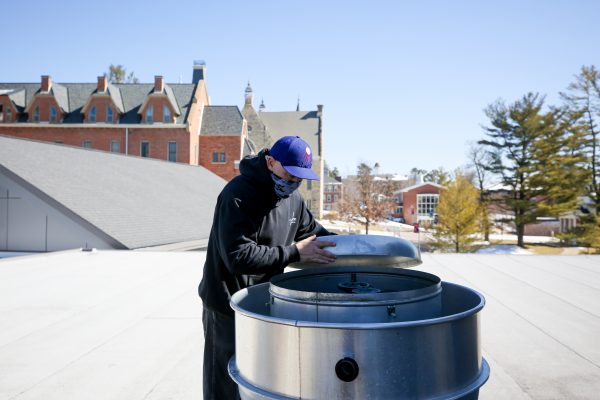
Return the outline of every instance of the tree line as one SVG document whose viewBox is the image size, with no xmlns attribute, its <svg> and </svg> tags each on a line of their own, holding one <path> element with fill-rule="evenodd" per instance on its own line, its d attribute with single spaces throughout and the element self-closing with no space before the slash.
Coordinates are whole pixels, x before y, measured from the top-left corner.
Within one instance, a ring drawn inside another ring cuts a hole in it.
<svg viewBox="0 0 600 400">
<path fill-rule="evenodd" d="M 440 168 L 429 172 L 415 168 L 410 173 L 423 175 L 425 180 L 443 185 L 438 206 L 439 223 L 435 226 L 436 246 L 459 252 L 469 250 L 478 233 L 488 241 L 491 227 L 489 207 L 493 205 L 507 215 L 515 227 L 518 246 L 524 247 L 525 226 L 536 222 L 539 217 L 557 217 L 576 213 L 578 221 L 576 226 L 559 236 L 562 240 L 576 243 L 600 251 L 600 219 L 596 213 L 600 208 L 600 149 L 598 120 L 600 116 L 600 76 L 595 66 L 583 66 L 564 92 L 559 93 L 561 103 L 557 105 L 546 104 L 546 97 L 538 93 L 527 93 L 511 104 L 499 99 L 484 109 L 488 122 L 483 128 L 484 137 L 468 149 L 469 168 L 451 173 Z M 340 205 L 339 215 L 356 215 L 367 226 L 389 214 L 394 206 L 391 196 L 394 188 L 390 182 L 377 182 L 373 179 L 372 170 L 367 164 L 362 163 L 358 166 L 355 189 Z M 493 191 L 487 186 L 491 181 L 498 182 Z"/>
</svg>

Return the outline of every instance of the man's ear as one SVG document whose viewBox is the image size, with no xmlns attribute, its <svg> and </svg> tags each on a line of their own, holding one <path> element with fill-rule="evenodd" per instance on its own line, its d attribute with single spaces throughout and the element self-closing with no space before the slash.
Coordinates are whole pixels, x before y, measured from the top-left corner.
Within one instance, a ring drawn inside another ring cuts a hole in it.
<svg viewBox="0 0 600 400">
<path fill-rule="evenodd" d="M 271 156 L 267 155 L 265 156 L 267 168 L 272 172 L 273 171 L 273 167 L 272 165 L 274 161 L 274 160 Z"/>
</svg>

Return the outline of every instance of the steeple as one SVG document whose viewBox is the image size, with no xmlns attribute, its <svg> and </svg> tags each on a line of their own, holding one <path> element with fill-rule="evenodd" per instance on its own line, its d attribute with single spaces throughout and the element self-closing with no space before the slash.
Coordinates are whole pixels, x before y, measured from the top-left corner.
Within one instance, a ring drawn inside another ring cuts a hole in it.
<svg viewBox="0 0 600 400">
<path fill-rule="evenodd" d="M 296 110 L 297 112 L 300 111 L 300 100 L 299 95 L 297 101 L 297 106 Z"/>
<path fill-rule="evenodd" d="M 264 101 L 265 100 L 261 99 L 261 103 L 259 107 L 259 112 L 261 112 L 265 110 L 266 108 L 265 103 L 264 105 Z"/>
<path fill-rule="evenodd" d="M 245 91 L 245 104 L 250 105 L 252 104 L 253 91 L 251 87 L 249 80 L 246 88 Z"/>
</svg>

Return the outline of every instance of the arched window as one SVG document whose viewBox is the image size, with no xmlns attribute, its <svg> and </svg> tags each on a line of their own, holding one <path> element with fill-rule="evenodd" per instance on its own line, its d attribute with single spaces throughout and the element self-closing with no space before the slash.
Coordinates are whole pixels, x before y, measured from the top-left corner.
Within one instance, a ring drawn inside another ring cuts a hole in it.
<svg viewBox="0 0 600 400">
<path fill-rule="evenodd" d="M 35 122 L 39 122 L 40 120 L 40 111 L 39 106 L 36 106 L 34 110 L 32 120 Z"/>
<path fill-rule="evenodd" d="M 50 122 L 54 123 L 57 122 L 57 111 L 55 107 L 53 106 L 51 106 L 50 109 Z"/>
<path fill-rule="evenodd" d="M 112 107 L 108 106 L 106 112 L 106 122 L 111 123 L 113 122 L 113 111 Z"/>
<path fill-rule="evenodd" d="M 163 122 L 166 123 L 170 123 L 171 121 L 171 115 L 169 107 L 166 105 L 164 105 L 163 108 Z"/>
<path fill-rule="evenodd" d="M 89 114 L 88 118 L 88 122 L 93 123 L 97 122 L 96 121 L 96 115 L 97 113 L 96 106 L 93 106 L 90 111 Z"/>
<path fill-rule="evenodd" d="M 152 124 L 153 122 L 153 106 L 151 105 L 149 105 L 146 110 L 146 118 L 145 120 L 147 124 Z"/>
</svg>

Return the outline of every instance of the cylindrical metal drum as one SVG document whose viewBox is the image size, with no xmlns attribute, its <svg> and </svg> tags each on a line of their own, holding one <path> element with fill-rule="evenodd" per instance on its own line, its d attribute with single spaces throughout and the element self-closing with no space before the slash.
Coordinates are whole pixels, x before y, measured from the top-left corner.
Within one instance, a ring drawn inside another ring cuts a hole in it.
<svg viewBox="0 0 600 400">
<path fill-rule="evenodd" d="M 270 283 L 271 304 L 270 315 L 275 317 L 305 321 L 354 323 L 361 322 L 396 322 L 439 317 L 441 310 L 441 281 L 437 276 L 423 272 L 388 268 L 371 268 L 366 271 L 364 267 L 341 267 L 316 270 L 304 270 L 280 275 L 273 278 Z"/>
<path fill-rule="evenodd" d="M 433 274 L 390 267 L 393 263 L 413 265 L 420 262 L 418 251 L 408 242 L 397 239 L 360 237 L 354 238 L 337 236 L 339 248 L 352 248 L 352 253 L 338 253 L 338 260 L 343 259 L 350 264 L 326 268 L 309 265 L 308 269 L 276 276 L 270 282 L 243 289 L 232 296 L 231 305 L 235 312 L 236 340 L 236 353 L 229 363 L 229 373 L 238 385 L 242 399 L 361 399 L 477 399 L 479 390 L 489 377 L 489 368 L 480 351 L 479 313 L 484 307 L 485 299 L 473 289 L 442 281 Z M 376 260 L 386 260 L 385 267 L 369 264 L 370 255 Z"/>
</svg>

